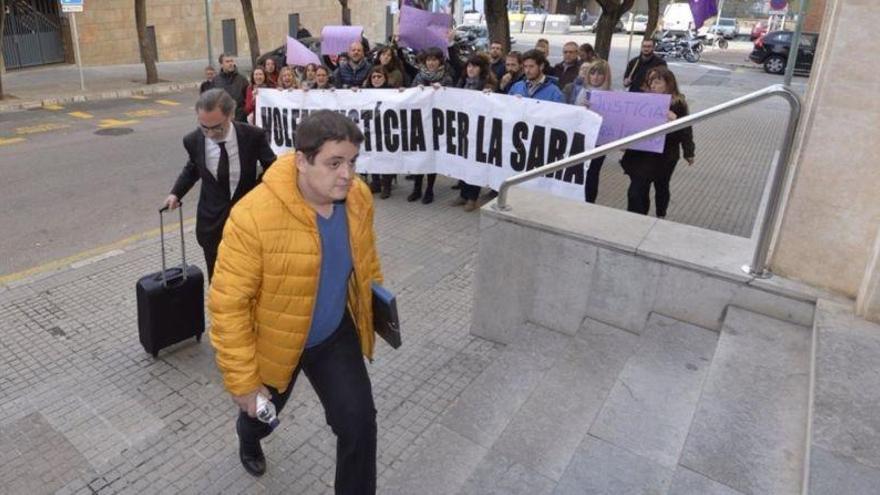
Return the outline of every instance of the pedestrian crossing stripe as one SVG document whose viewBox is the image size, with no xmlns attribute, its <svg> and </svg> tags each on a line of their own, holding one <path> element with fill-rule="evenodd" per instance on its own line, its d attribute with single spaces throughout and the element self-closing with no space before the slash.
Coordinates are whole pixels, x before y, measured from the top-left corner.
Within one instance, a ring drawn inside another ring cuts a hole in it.
<svg viewBox="0 0 880 495">
<path fill-rule="evenodd" d="M 163 105 L 170 106 L 177 106 L 181 104 L 178 102 L 173 101 L 169 100 L 161 99 L 159 100 L 155 100 L 155 102 Z"/>
<path fill-rule="evenodd" d="M 63 106 L 56 104 L 43 104 L 43 109 L 55 111 L 63 110 L 64 108 Z"/>
<path fill-rule="evenodd" d="M 134 124 L 141 122 L 138 120 L 125 120 L 109 119 L 105 119 L 100 121 L 98 125 L 99 128 L 104 128 L 115 127 Z"/>
<path fill-rule="evenodd" d="M 16 134 L 22 135 L 39 133 L 46 132 L 71 127 L 69 124 L 51 123 L 42 124 L 16 128 Z"/>
<path fill-rule="evenodd" d="M 94 117 L 92 114 L 86 112 L 82 112 L 76 111 L 74 112 L 69 112 L 68 115 L 69 115 L 76 118 L 85 119 L 90 119 Z"/>
<path fill-rule="evenodd" d="M 19 137 L 15 137 L 13 138 L 0 138 L 0 146 L 9 145 L 18 143 L 26 141 L 26 139 L 24 138 Z"/>
</svg>

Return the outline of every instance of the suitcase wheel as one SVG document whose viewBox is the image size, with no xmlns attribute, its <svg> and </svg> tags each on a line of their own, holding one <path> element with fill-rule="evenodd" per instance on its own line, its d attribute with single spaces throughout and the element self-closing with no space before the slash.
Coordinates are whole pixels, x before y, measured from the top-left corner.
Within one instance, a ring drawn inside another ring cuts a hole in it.
<svg viewBox="0 0 880 495">
<path fill-rule="evenodd" d="M 200 343 L 201 342 L 202 334 L 203 333 L 200 333 L 196 335 L 196 341 Z"/>
<path fill-rule="evenodd" d="M 151 354 L 155 360 L 156 359 L 158 358 L 158 351 L 153 351 Z"/>
</svg>

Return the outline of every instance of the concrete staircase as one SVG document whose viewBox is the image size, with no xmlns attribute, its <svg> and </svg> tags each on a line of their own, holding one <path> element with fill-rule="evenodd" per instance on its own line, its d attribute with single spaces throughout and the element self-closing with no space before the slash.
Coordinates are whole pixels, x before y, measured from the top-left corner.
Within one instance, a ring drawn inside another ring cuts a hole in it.
<svg viewBox="0 0 880 495">
<path fill-rule="evenodd" d="M 810 399 L 811 329 L 735 307 L 729 306 L 719 333 L 652 312 L 638 334 L 587 318 L 573 337 L 529 323 L 518 328 L 505 351 L 447 410 L 426 434 L 417 454 L 401 464 L 380 492 L 392 494 L 734 494 L 798 494 L 802 492 Z"/>
</svg>

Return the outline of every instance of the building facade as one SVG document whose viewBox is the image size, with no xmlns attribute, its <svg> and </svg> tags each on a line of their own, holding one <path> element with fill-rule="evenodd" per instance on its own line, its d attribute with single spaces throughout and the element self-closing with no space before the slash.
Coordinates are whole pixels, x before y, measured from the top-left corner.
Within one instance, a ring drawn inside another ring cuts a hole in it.
<svg viewBox="0 0 880 495">
<path fill-rule="evenodd" d="M 148 39 L 154 45 L 159 61 L 206 60 L 208 52 L 206 18 L 206 6 L 210 5 L 212 51 L 215 55 L 227 51 L 243 56 L 249 56 L 250 48 L 240 0 L 192 0 L 185 2 L 174 0 L 146 0 Z M 84 12 L 75 15 L 79 34 L 82 62 L 86 65 L 132 64 L 141 62 L 133 0 L 86 0 Z M 261 54 L 284 44 L 294 15 L 298 15 L 298 24 L 318 37 L 323 26 L 342 24 L 341 6 L 337 0 L 302 0 L 295 2 L 279 0 L 253 0 Z M 58 12 L 56 0 L 22 0 L 13 3 L 18 4 L 17 17 L 24 24 L 31 25 L 37 20 L 47 26 L 45 30 L 54 32 L 62 49 L 62 57 L 47 58 L 30 56 L 48 50 L 39 46 L 41 35 L 34 37 L 34 48 L 24 53 L 8 53 L 4 42 L 4 54 L 10 69 L 63 61 L 73 62 L 69 15 Z M 353 24 L 364 26 L 367 39 L 382 40 L 385 36 L 385 12 L 387 3 L 379 0 L 349 0 Z M 10 64 L 12 58 L 28 60 L 26 64 Z"/>
</svg>

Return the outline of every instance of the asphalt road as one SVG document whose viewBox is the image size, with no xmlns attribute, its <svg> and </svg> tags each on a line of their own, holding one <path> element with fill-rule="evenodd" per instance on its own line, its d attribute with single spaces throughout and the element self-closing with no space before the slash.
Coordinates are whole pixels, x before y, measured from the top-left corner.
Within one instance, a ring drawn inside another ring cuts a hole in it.
<svg viewBox="0 0 880 495">
<path fill-rule="evenodd" d="M 181 138 L 196 126 L 192 106 L 196 92 L 187 92 L 141 99 L 129 99 L 68 105 L 54 110 L 42 109 L 0 115 L 0 195 L 3 199 L 0 224 L 0 277 L 118 242 L 158 227 L 157 210 L 185 161 Z M 782 80 L 755 70 L 739 69 L 734 71 L 704 64 L 671 63 L 682 85 L 710 83 L 728 88 L 731 98 Z M 618 88 L 627 52 L 627 37 L 618 35 L 610 59 Z M 592 35 L 551 36 L 552 61 L 559 61 L 563 41 L 592 42 Z M 188 218 L 194 216 L 198 185 L 184 200 L 184 215 Z M 517 35 L 516 50 L 532 48 L 539 35 Z"/>
</svg>

